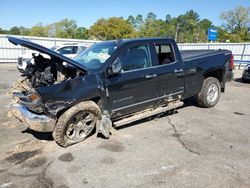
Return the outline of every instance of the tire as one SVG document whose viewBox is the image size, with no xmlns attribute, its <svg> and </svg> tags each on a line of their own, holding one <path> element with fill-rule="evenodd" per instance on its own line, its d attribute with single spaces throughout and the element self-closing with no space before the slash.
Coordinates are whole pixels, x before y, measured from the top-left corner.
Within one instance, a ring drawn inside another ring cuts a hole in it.
<svg viewBox="0 0 250 188">
<path fill-rule="evenodd" d="M 206 108 L 210 108 L 215 106 L 218 102 L 220 98 L 221 92 L 221 88 L 219 80 L 213 77 L 208 77 L 203 81 L 203 85 L 200 93 L 198 94 L 197 99 L 198 104 L 202 107 Z"/>
<path fill-rule="evenodd" d="M 53 137 L 57 144 L 61 146 L 66 147 L 80 142 L 84 140 L 89 136 L 90 136 L 93 131 L 95 128 L 97 123 L 101 118 L 101 112 L 97 104 L 92 101 L 86 101 L 77 104 L 66 111 L 60 116 L 55 126 L 55 128 L 53 132 Z"/>
<path fill-rule="evenodd" d="M 243 83 L 246 83 L 248 81 L 246 79 L 242 77 L 241 79 Z"/>
</svg>

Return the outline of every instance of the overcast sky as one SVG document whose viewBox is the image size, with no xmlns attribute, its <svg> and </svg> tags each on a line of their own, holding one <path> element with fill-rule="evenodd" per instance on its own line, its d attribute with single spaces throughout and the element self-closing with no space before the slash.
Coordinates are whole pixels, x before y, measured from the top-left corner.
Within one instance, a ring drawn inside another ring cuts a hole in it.
<svg viewBox="0 0 250 188">
<path fill-rule="evenodd" d="M 121 16 L 126 18 L 130 15 L 142 14 L 145 18 L 148 12 L 153 12 L 160 18 L 165 19 L 166 14 L 170 14 L 172 17 L 182 14 L 191 9 L 192 9 L 199 13 L 201 19 L 206 18 L 210 19 L 214 25 L 221 25 L 222 21 L 219 18 L 220 13 L 234 8 L 239 5 L 247 7 L 250 7 L 250 0 L 119 0 L 45 0 L 39 1 L 37 0 L 0 0 L 0 27 L 4 29 L 9 29 L 14 26 L 18 26 L 31 27 L 40 22 L 44 24 L 48 24 L 59 21 L 65 18 L 73 19 L 77 21 L 78 26 L 83 26 L 88 28 L 90 26 L 99 18 L 107 18 L 113 16 Z"/>
</svg>

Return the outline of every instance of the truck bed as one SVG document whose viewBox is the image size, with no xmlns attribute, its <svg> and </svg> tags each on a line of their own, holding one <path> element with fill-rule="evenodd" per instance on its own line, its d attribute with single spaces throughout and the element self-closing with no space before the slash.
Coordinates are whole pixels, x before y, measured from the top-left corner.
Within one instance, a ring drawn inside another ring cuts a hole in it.
<svg viewBox="0 0 250 188">
<path fill-rule="evenodd" d="M 214 55 L 219 53 L 223 53 L 226 51 L 224 50 L 181 50 L 180 53 L 182 57 L 183 61 L 189 60 L 191 59 L 200 58 L 205 56 Z"/>
</svg>

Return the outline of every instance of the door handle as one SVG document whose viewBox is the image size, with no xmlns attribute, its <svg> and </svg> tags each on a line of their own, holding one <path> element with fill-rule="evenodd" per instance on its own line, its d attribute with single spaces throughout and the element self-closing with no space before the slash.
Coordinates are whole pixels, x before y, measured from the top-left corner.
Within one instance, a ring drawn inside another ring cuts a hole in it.
<svg viewBox="0 0 250 188">
<path fill-rule="evenodd" d="M 175 69 L 174 72 L 177 73 L 183 72 L 183 69 Z"/>
<path fill-rule="evenodd" d="M 156 74 L 149 74 L 151 75 L 146 75 L 145 78 L 148 79 L 153 78 L 157 76 Z"/>
</svg>

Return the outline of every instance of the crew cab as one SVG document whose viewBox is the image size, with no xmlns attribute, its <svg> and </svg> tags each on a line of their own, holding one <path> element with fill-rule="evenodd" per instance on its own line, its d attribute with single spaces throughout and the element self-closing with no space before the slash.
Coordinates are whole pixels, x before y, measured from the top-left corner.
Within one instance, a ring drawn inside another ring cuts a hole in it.
<svg viewBox="0 0 250 188">
<path fill-rule="evenodd" d="M 44 47 L 29 41 L 17 38 L 9 37 L 8 40 L 15 45 L 20 45 L 51 56 L 45 59 L 42 55 L 34 57 L 35 63 L 24 76 L 25 80 L 21 83 L 26 85 L 12 93 L 16 101 L 12 106 L 12 114 L 33 130 L 45 132 L 53 132 L 53 137 L 58 144 L 64 147 L 80 142 L 87 138 L 95 129 L 108 138 L 112 126 L 116 127 L 129 123 L 182 106 L 184 99 L 195 96 L 200 106 L 207 108 L 215 106 L 219 100 L 221 93 L 225 91 L 226 81 L 233 77 L 233 57 L 231 51 L 225 50 L 203 50 L 179 51 L 177 44 L 173 39 L 164 38 L 132 39 L 105 41 L 93 45 L 74 58 L 70 59 Z"/>
</svg>

